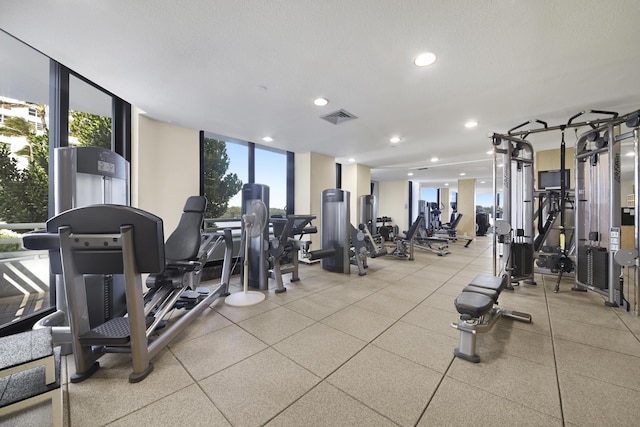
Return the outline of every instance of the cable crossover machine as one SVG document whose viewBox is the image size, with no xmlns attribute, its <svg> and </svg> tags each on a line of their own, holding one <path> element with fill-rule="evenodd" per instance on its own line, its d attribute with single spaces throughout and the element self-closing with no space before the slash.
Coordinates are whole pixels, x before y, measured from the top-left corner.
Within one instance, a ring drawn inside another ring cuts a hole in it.
<svg viewBox="0 0 640 427">
<path fill-rule="evenodd" d="M 640 109 L 624 115 L 608 111 L 592 110 L 578 112 L 564 124 L 552 126 L 541 120 L 528 121 L 511 129 L 506 134 L 490 133 L 494 155 L 493 170 L 494 192 L 494 275 L 502 274 L 507 280 L 506 289 L 513 289 L 513 284 L 521 280 L 528 284 L 534 284 L 534 263 L 559 276 L 554 291 L 558 292 L 562 275 L 571 273 L 575 276 L 573 291 L 594 291 L 604 296 L 606 305 L 638 313 L 639 254 L 639 215 L 630 215 L 634 231 L 626 246 L 622 242 L 622 208 L 637 214 L 639 201 L 636 195 L 640 179 L 638 136 L 640 125 Z M 530 135 L 560 130 L 561 135 L 560 158 L 561 168 L 557 176 L 557 187 L 538 184 L 539 191 L 535 192 L 535 152 L 531 143 L 525 139 Z M 572 128 L 576 134 L 573 191 L 565 157 L 565 132 Z M 621 193 L 625 190 L 633 195 L 626 207 L 622 207 Z M 625 281 L 628 289 L 633 288 L 631 304 L 624 292 Z M 548 239 L 551 228 L 557 229 L 557 239 Z M 538 214 L 534 214 L 534 202 L 538 198 Z M 625 266 L 628 270 L 626 281 L 623 274 Z M 533 128 L 521 129 L 532 124 Z"/>
</svg>

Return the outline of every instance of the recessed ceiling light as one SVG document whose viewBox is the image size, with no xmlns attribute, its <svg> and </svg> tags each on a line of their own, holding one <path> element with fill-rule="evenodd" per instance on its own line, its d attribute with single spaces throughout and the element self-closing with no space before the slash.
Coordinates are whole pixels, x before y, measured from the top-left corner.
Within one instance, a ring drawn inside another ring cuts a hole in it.
<svg viewBox="0 0 640 427">
<path fill-rule="evenodd" d="M 467 121 L 464 126 L 467 128 L 472 128 L 478 126 L 478 123 L 475 121 Z"/>
<path fill-rule="evenodd" d="M 632 151 L 628 152 L 624 155 L 630 157 L 636 156 L 634 155 L 636 154 Z"/>
<path fill-rule="evenodd" d="M 355 162 L 355 159 L 354 158 L 350 158 L 347 160 L 351 163 Z"/>
<path fill-rule="evenodd" d="M 325 98 L 318 98 L 314 100 L 314 104 L 317 106 L 326 106 L 329 102 L 329 100 Z"/>
<path fill-rule="evenodd" d="M 496 166 L 500 167 L 503 167 L 503 164 L 499 164 Z"/>
<path fill-rule="evenodd" d="M 480 181 L 480 184 L 482 184 L 486 183 L 486 181 Z"/>
<path fill-rule="evenodd" d="M 492 150 L 490 150 L 486 152 L 486 154 L 491 155 L 495 152 Z"/>
<path fill-rule="evenodd" d="M 448 186 L 449 186 L 449 183 L 446 183 L 443 185 Z"/>
<path fill-rule="evenodd" d="M 413 176 L 414 175 L 411 171 L 410 173 L 409 171 L 408 176 Z"/>
<path fill-rule="evenodd" d="M 393 136 L 395 137 L 390 138 L 390 142 L 396 144 L 394 143 L 399 143 L 401 140 L 401 138 L 397 136 Z"/>
<path fill-rule="evenodd" d="M 265 142 L 272 142 L 273 140 L 273 138 L 269 136 L 266 136 L 261 139 Z"/>
<path fill-rule="evenodd" d="M 437 56 L 433 53 L 429 52 L 425 52 L 417 56 L 414 61 L 414 64 L 421 67 L 431 65 L 436 62 Z"/>
<path fill-rule="evenodd" d="M 439 160 L 438 157 L 433 157 L 429 160 L 432 162 L 437 162 Z"/>
<path fill-rule="evenodd" d="M 463 172 L 462 172 L 458 174 L 461 176 L 465 176 L 467 174 Z"/>
</svg>

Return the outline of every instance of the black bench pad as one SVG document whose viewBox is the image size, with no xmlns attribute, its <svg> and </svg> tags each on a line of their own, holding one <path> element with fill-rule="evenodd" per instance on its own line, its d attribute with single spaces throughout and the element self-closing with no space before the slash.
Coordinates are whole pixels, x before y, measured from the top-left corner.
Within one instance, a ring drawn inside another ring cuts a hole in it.
<svg viewBox="0 0 640 427">
<path fill-rule="evenodd" d="M 467 314 L 474 318 L 480 317 L 490 311 L 494 304 L 494 300 L 489 296 L 473 292 L 462 292 L 456 299 L 454 303 L 458 312 L 461 314 Z"/>
<path fill-rule="evenodd" d="M 472 285 L 468 285 L 464 288 L 463 288 L 462 292 L 472 292 L 482 294 L 488 296 L 494 300 L 496 302 L 499 295 L 499 292 L 495 290 L 486 288 L 484 288 Z"/>
<path fill-rule="evenodd" d="M 499 292 L 506 286 L 506 282 L 505 278 L 485 275 L 478 275 L 468 284 L 470 285 L 482 288 L 491 289 Z"/>
</svg>

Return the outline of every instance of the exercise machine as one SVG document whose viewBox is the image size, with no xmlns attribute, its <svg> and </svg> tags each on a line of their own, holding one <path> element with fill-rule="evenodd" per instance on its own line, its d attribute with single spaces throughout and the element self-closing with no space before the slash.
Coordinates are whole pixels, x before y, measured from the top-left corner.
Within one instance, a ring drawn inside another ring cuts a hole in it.
<svg viewBox="0 0 640 427">
<path fill-rule="evenodd" d="M 299 281 L 298 269 L 300 252 L 305 253 L 309 251 L 310 242 L 302 240 L 303 235 L 317 233 L 317 228 L 310 223 L 316 218 L 314 215 L 289 215 L 285 218 L 281 217 L 271 217 L 270 221 L 273 225 L 273 236 L 269 241 L 268 251 L 270 268 L 268 270 L 270 277 L 276 280 L 277 286 L 275 292 L 279 293 L 287 291 L 283 284 L 282 274 L 291 274 L 291 282 Z"/>
<path fill-rule="evenodd" d="M 503 193 L 502 215 L 504 220 L 503 224 L 508 224 L 508 232 L 505 226 L 501 233 L 494 233 L 494 246 L 493 250 L 494 276 L 498 276 L 498 270 L 502 270 L 508 279 L 504 289 L 513 290 L 513 285 L 522 280 L 528 284 L 535 285 L 533 267 L 533 247 L 534 231 L 533 227 L 534 151 L 532 146 L 529 142 L 511 135 L 504 135 L 492 134 L 493 154 L 494 218 L 497 218 L 497 211 L 499 203 L 498 194 Z M 497 256 L 502 252 L 502 257 Z"/>
<path fill-rule="evenodd" d="M 398 258 L 407 259 L 413 261 L 414 259 L 414 252 L 415 242 L 420 226 L 424 220 L 424 215 L 419 214 L 415 221 L 413 222 L 408 231 L 405 232 L 404 236 L 396 236 L 394 239 L 394 248 L 389 254 Z"/>
<path fill-rule="evenodd" d="M 377 228 L 377 224 L 376 220 L 377 216 L 377 201 L 375 195 L 364 195 L 359 197 L 360 205 L 360 213 L 359 224 L 364 224 L 368 230 L 371 235 L 375 235 L 378 233 Z"/>
<path fill-rule="evenodd" d="M 497 305 L 499 296 L 509 283 L 508 276 L 504 275 L 500 277 L 482 275 L 478 275 L 469 283 L 455 299 L 454 304 L 460 316 L 458 323 L 451 323 L 452 327 L 460 331 L 459 345 L 454 351 L 455 356 L 474 363 L 480 362 L 480 358 L 476 351 L 477 333 L 485 333 L 491 330 L 501 316 L 528 323 L 533 322 L 530 314 L 505 309 Z"/>
<path fill-rule="evenodd" d="M 311 260 L 320 260 L 322 268 L 327 271 L 350 274 L 351 264 L 358 265 L 359 276 L 366 274 L 364 270 L 367 266 L 366 259 L 368 252 L 364 232 L 353 227 L 349 219 L 350 214 L 349 207 L 350 194 L 347 190 L 335 189 L 327 189 L 322 192 L 321 214 L 322 242 L 322 249 L 311 251 L 308 245 L 302 247 L 303 256 Z"/>
<path fill-rule="evenodd" d="M 634 189 L 638 189 L 638 129 L 640 125 L 640 113 L 637 111 L 621 117 L 614 113 L 606 120 L 591 125 L 589 130 L 578 137 L 575 147 L 576 193 L 576 208 L 575 223 L 577 247 L 577 271 L 574 290 L 592 290 L 606 297 L 605 305 L 630 309 L 620 282 L 621 265 L 615 261 L 616 252 L 622 250 L 621 243 L 621 147 L 624 142 L 631 141 L 633 145 L 634 167 Z M 638 219 L 636 216 L 635 223 L 634 249 L 638 250 Z M 571 119 L 579 117 L 583 112 L 576 115 Z"/>
<path fill-rule="evenodd" d="M 24 246 L 30 249 L 49 249 L 52 273 L 62 275 L 66 298 L 76 373 L 71 376 L 71 382 L 83 381 L 98 370 L 100 356 L 110 352 L 131 354 L 133 370 L 129 377 L 130 382 L 142 381 L 153 369 L 152 359 L 175 338 L 207 307 L 219 297 L 228 295 L 233 243 L 230 230 L 226 229 L 220 233 L 203 233 L 202 228 L 206 203 L 205 197 L 190 197 L 187 201 L 178 226 L 165 243 L 162 219 L 148 212 L 131 207 L 118 205 L 94 205 L 68 210 L 47 220 L 45 232 L 36 232 L 23 236 Z M 89 323 L 89 313 L 92 307 L 88 304 L 84 276 L 88 274 L 123 274 L 126 294 L 126 313 L 94 327 Z M 199 287 L 202 269 L 209 256 L 223 243 L 225 250 L 221 281 L 211 288 Z M 167 323 L 167 317 L 177 307 L 186 308 L 184 314 Z M 149 291 L 143 294 L 142 273 L 151 273 L 146 282 Z"/>
<path fill-rule="evenodd" d="M 546 201 L 539 202 L 546 211 L 546 220 L 542 224 L 544 215 L 539 217 L 539 239 L 533 243 L 544 252 L 544 242 L 558 215 L 560 221 L 557 247 L 549 254 L 539 257 L 538 262 L 553 272 L 557 271 L 559 278 L 554 290 L 558 292 L 561 275 L 575 270 L 575 285 L 571 290 L 578 291 L 592 290 L 606 297 L 605 305 L 629 308 L 620 281 L 621 264 L 614 259 L 620 249 L 638 250 L 638 216 L 634 220 L 633 248 L 621 248 L 621 177 L 623 173 L 632 174 L 622 170 L 621 147 L 626 145 L 633 160 L 633 177 L 628 179 L 637 190 L 639 182 L 638 129 L 640 125 L 640 109 L 620 117 L 616 112 L 596 110 L 580 112 L 571 117 L 566 124 L 551 126 L 541 120 L 529 121 L 509 130 L 507 135 L 490 134 L 494 147 L 494 191 L 496 198 L 494 209 L 499 209 L 496 176 L 497 156 L 501 155 L 505 166 L 502 178 L 505 198 L 504 216 L 507 220 L 513 217 L 513 204 L 510 195 L 514 187 L 518 188 L 518 179 L 513 180 L 515 159 L 516 167 L 524 167 L 533 157 L 533 150 L 525 139 L 531 134 L 560 130 L 562 134 L 561 155 L 560 192 L 556 195 L 547 192 Z M 587 128 L 577 139 L 575 146 L 575 190 L 571 193 L 564 167 L 564 138 L 566 129 L 575 129 L 577 135 L 579 128 Z M 505 270 L 514 271 L 516 266 L 510 266 L 513 249 L 505 244 L 503 252 L 508 262 Z M 525 184 L 522 200 L 528 209 L 529 174 L 519 180 Z M 520 232 L 520 225 L 516 222 L 516 235 L 523 234 L 525 244 L 529 244 L 527 228 Z M 497 248 L 496 240 L 501 233 L 494 233 L 494 275 L 496 271 Z M 572 209 L 574 216 L 574 229 L 566 225 Z M 523 130 L 519 128 L 532 123 L 539 127 Z M 500 243 L 514 239 L 510 236 L 504 235 Z M 637 212 L 638 198 L 634 197 L 633 208 Z M 528 252 L 523 259 L 526 268 L 529 257 Z M 637 294 L 638 282 L 634 279 L 634 286 Z M 597 116 L 585 119 L 586 113 Z M 522 202 L 516 201 L 516 211 Z M 507 169 L 507 159 L 512 164 Z M 521 165 L 516 165 L 521 160 L 526 160 Z M 523 158 L 522 154 L 531 152 Z M 622 264 L 630 262 L 622 260 Z"/>
</svg>

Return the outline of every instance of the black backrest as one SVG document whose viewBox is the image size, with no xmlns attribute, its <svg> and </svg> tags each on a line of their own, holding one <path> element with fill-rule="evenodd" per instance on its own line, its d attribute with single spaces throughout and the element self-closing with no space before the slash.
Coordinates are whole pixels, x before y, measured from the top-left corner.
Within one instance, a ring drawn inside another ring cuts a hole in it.
<svg viewBox="0 0 640 427">
<path fill-rule="evenodd" d="M 424 215 L 423 214 L 419 214 L 418 216 L 407 232 L 405 238 L 405 239 L 410 240 L 414 238 L 419 227 L 421 223 L 424 219 Z"/>
<path fill-rule="evenodd" d="M 450 228 L 452 229 L 456 229 L 457 226 L 460 221 L 462 214 L 458 214 L 454 221 L 450 224 Z"/>
<path fill-rule="evenodd" d="M 120 234 L 122 226 L 133 226 L 135 256 L 138 269 L 141 273 L 156 273 L 164 270 L 165 262 L 163 227 L 162 219 L 148 212 L 128 206 L 114 205 L 92 205 L 66 211 L 48 220 L 46 226 L 48 233 L 58 233 L 60 227 L 70 227 L 72 234 Z M 89 248 L 85 250 L 75 249 L 74 254 L 79 273 L 90 274 L 117 274 L 122 273 L 122 251 L 116 247 L 112 247 L 106 244 L 100 252 Z M 62 274 L 62 266 L 59 248 L 49 250 L 51 269 L 54 274 Z"/>
<path fill-rule="evenodd" d="M 191 196 L 186 201 L 181 218 L 177 227 L 168 238 L 165 247 L 165 255 L 168 261 L 194 260 L 198 258 L 198 253 L 200 248 L 202 236 L 201 236 L 205 210 L 206 210 L 207 202 L 206 198 L 201 196 Z"/>
</svg>

